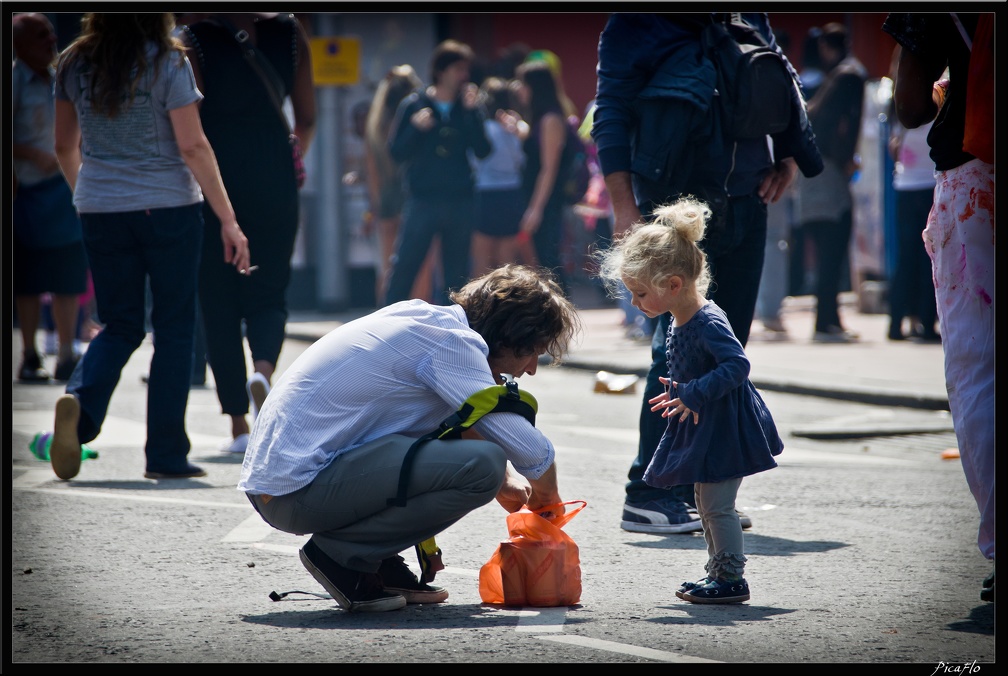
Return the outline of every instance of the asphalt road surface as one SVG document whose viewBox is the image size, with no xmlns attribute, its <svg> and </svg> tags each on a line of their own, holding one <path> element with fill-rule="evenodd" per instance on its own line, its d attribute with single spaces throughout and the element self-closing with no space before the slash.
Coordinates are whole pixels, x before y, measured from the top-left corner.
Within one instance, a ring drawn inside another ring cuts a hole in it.
<svg viewBox="0 0 1008 676">
<path fill-rule="evenodd" d="M 673 596 L 680 582 L 701 577 L 707 550 L 701 534 L 663 536 L 623 532 L 619 527 L 626 472 L 636 448 L 640 395 L 595 393 L 592 372 L 547 367 L 519 382 L 539 400 L 538 426 L 555 442 L 562 497 L 589 503 L 565 528 L 580 548 L 583 590 L 579 605 L 560 608 L 501 608 L 480 603 L 477 572 L 506 534 L 504 511 L 494 502 L 471 514 L 437 537 L 447 567 L 435 581 L 451 590 L 447 602 L 376 615 L 342 612 L 303 568 L 296 553 L 306 539 L 276 531 L 262 522 L 236 487 L 241 458 L 219 451 L 230 431 L 211 387 L 191 391 L 188 413 L 193 461 L 209 470 L 205 479 L 154 482 L 144 479 L 145 374 L 152 347 L 146 342 L 127 365 L 102 432 L 92 445 L 99 452 L 70 483 L 60 481 L 26 450 L 33 433 L 50 428 L 59 386 L 12 385 L 11 582 L 11 666 L 40 663 L 665 663 L 810 663 L 913 665 L 913 673 L 991 673 L 995 659 L 994 604 L 979 601 L 980 582 L 990 569 L 975 547 L 978 514 L 957 460 L 943 460 L 940 453 L 956 441 L 949 432 L 827 440 L 792 434 L 812 427 L 855 426 L 874 421 L 915 420 L 926 429 L 940 413 L 896 409 L 771 392 L 763 393 L 786 443 L 777 468 L 743 480 L 738 503 L 755 523 L 744 535 L 752 600 L 738 605 L 692 605 Z M 288 340 L 281 359 L 282 370 L 306 344 Z M 270 601 L 270 592 L 311 591 Z"/>
</svg>

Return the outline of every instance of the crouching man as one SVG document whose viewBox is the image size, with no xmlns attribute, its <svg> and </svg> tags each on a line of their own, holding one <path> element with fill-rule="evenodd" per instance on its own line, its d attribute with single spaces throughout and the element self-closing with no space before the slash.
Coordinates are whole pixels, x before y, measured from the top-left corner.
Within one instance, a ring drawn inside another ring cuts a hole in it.
<svg viewBox="0 0 1008 676">
<path fill-rule="evenodd" d="M 502 375 L 535 375 L 540 355 L 548 354 L 556 365 L 581 327 L 576 312 L 554 279 L 538 269 L 510 264 L 471 281 L 450 295 L 452 305 L 440 306 L 417 300 L 400 301 L 337 328 L 307 348 L 278 379 L 265 401 L 251 431 L 238 489 L 245 492 L 264 521 L 284 532 L 312 535 L 299 552 L 303 565 L 343 609 L 356 613 L 397 610 L 409 603 L 434 603 L 446 600 L 448 591 L 418 579 L 399 553 L 429 539 L 495 498 L 510 513 L 527 504 L 533 510 L 560 502 L 552 443 L 521 414 L 501 411 L 480 418 L 463 439 L 430 439 L 412 455 L 405 491 L 406 507 L 389 503 L 397 495 L 404 456 L 417 439 L 437 428 L 473 394 L 502 382 Z"/>
</svg>

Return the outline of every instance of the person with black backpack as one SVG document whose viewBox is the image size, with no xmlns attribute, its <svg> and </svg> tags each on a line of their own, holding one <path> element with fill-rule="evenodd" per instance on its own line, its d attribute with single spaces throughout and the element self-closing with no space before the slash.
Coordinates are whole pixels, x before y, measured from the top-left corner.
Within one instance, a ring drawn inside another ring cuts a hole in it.
<svg viewBox="0 0 1008 676">
<path fill-rule="evenodd" d="M 725 312 L 738 341 L 745 347 L 750 331 L 763 264 L 767 225 L 767 203 L 779 200 L 799 171 L 810 177 L 823 169 L 795 71 L 777 47 L 765 13 L 724 16 L 713 14 L 616 14 L 612 15 L 601 33 L 598 47 L 597 102 L 592 133 L 614 210 L 614 235 L 618 237 L 656 206 L 689 194 L 702 200 L 712 209 L 712 218 L 702 243 L 714 281 L 709 295 Z M 652 364 L 643 394 L 638 451 L 629 472 L 621 527 L 628 531 L 654 533 L 688 533 L 702 530 L 691 485 L 657 489 L 642 479 L 666 426 L 661 416 L 652 412 L 649 401 L 666 389 L 659 379 L 666 371 L 666 336 L 671 318 L 667 312 L 659 318 L 652 341 Z M 791 79 L 775 96 L 769 86 L 758 86 L 755 106 L 727 96 L 740 88 L 727 88 L 724 73 L 719 76 L 716 64 L 739 59 L 754 77 L 767 65 L 767 75 L 780 85 L 776 53 Z M 726 112 L 733 109 L 762 117 L 773 98 L 787 97 L 788 107 L 769 106 L 779 117 L 768 116 L 774 125 L 747 137 L 739 136 Z M 751 528 L 751 518 L 740 512 L 741 526 Z"/>
</svg>

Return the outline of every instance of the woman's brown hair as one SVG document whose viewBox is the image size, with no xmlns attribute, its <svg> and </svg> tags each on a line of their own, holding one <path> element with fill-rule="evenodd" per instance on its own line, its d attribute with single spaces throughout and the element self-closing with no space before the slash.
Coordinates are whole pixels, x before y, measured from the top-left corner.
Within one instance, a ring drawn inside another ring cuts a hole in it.
<svg viewBox="0 0 1008 676">
<path fill-rule="evenodd" d="M 148 45 L 153 42 L 158 49 L 153 65 L 156 71 L 161 61 L 160 57 L 173 51 L 184 53 L 184 47 L 181 41 L 173 35 L 175 20 L 173 13 L 145 13 L 118 12 L 114 13 L 86 13 L 82 19 L 82 33 L 65 49 L 60 58 L 60 71 L 64 72 L 65 67 L 79 59 L 87 63 L 92 72 L 90 79 L 90 101 L 95 112 L 114 118 L 125 103 L 134 101 L 140 80 L 151 65 L 148 61 Z"/>
</svg>

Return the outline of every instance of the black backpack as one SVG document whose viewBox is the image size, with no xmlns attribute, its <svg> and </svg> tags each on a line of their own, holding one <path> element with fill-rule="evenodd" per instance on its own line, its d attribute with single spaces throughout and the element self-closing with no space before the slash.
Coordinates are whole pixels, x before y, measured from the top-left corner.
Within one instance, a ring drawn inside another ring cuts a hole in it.
<svg viewBox="0 0 1008 676">
<path fill-rule="evenodd" d="M 778 133 L 787 129 L 791 120 L 791 97 L 795 84 L 787 66 L 779 53 L 768 45 L 761 33 L 738 13 L 719 13 L 712 15 L 712 21 L 701 30 L 701 42 L 705 55 L 713 62 L 717 75 L 716 105 L 720 113 L 722 127 L 727 137 L 734 139 L 750 139 Z"/>
</svg>

